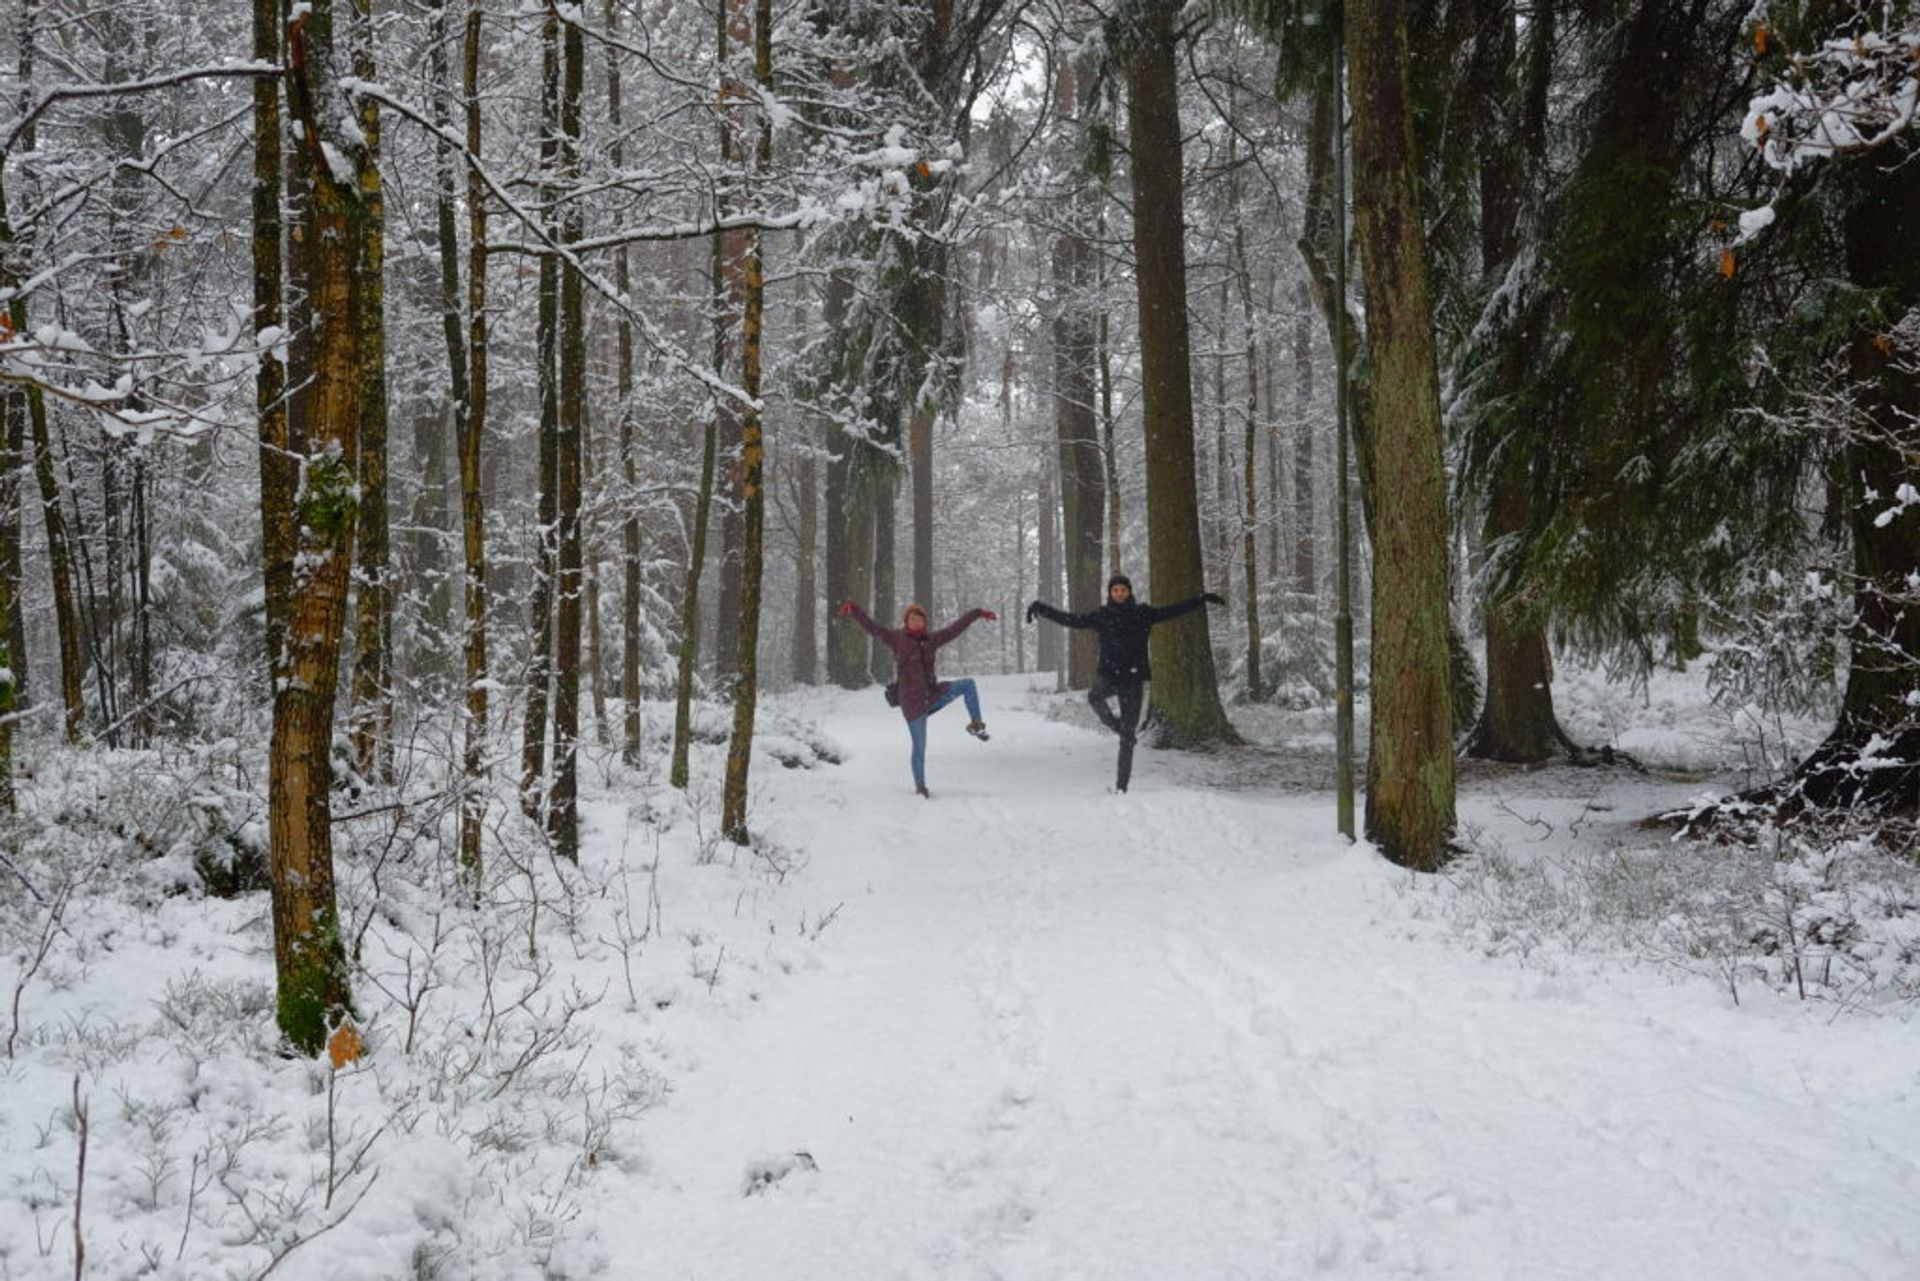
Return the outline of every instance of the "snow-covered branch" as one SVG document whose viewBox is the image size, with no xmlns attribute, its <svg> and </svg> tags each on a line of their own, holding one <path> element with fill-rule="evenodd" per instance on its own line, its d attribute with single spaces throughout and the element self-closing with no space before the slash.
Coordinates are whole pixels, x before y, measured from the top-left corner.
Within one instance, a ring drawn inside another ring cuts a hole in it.
<svg viewBox="0 0 1920 1281">
<path fill-rule="evenodd" d="M 1751 102 L 1741 132 L 1771 166 L 1786 173 L 1815 160 L 1873 151 L 1900 136 L 1913 125 L 1920 100 L 1920 16 L 1910 16 L 1904 29 L 1829 40 L 1813 51 L 1791 58 L 1787 77 Z"/>
</svg>

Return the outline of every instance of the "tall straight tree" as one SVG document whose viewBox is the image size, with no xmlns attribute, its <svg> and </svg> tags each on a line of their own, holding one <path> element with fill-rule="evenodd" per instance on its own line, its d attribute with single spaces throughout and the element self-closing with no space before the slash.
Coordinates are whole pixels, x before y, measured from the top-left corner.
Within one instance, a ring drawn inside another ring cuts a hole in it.
<svg viewBox="0 0 1920 1281">
<path fill-rule="evenodd" d="M 1355 221 L 1363 268 L 1374 396 L 1374 474 L 1371 696 L 1366 831 L 1390 860 L 1420 870 L 1435 870 L 1445 860 L 1454 825 L 1454 761 L 1449 663 L 1448 525 L 1435 343 L 1408 78 L 1407 17 L 1401 0 L 1355 0 L 1347 7 L 1345 40 L 1354 99 Z"/>
<path fill-rule="evenodd" d="M 717 397 L 713 403 L 717 422 L 718 466 L 715 497 L 720 517 L 719 559 L 715 601 L 712 665 L 721 689 L 729 690 L 737 674 L 743 587 L 744 519 L 744 410 L 728 397 Z M 713 302 L 715 375 L 724 381 L 732 379 L 744 320 L 744 268 L 751 232 L 743 228 L 716 231 L 720 286 Z M 726 0 L 714 6 L 716 63 L 720 76 L 719 119 L 720 180 L 717 189 L 717 211 L 723 214 L 737 204 L 745 155 L 737 121 L 727 104 L 744 86 L 729 66 L 738 0 Z M 751 37 L 741 37 L 742 49 Z"/>
<path fill-rule="evenodd" d="M 23 439 L 31 455 L 32 469 L 39 493 L 53 597 L 65 737 L 70 744 L 80 742 L 85 718 L 84 683 L 85 655 L 73 564 L 74 557 L 56 468 L 50 422 L 44 393 L 38 386 L 29 384 L 24 392 L 26 428 Z M 28 299 L 21 287 L 23 254 L 10 219 L 4 184 L 4 172 L 0 172 L 0 291 L 9 295 L 6 320 L 12 333 L 30 333 Z M 30 0 L 20 11 L 18 54 L 22 95 L 31 94 L 38 41 L 38 1 Z M 15 145 L 30 153 L 37 145 L 36 127 L 30 119 Z M 0 170 L 4 170 L 4 154 L 0 152 Z"/>
<path fill-rule="evenodd" d="M 1467 119 L 1473 129 L 1478 188 L 1480 259 L 1483 291 L 1498 292 L 1520 249 L 1519 218 L 1526 182 L 1545 174 L 1545 120 L 1520 119 L 1517 148 L 1506 127 L 1516 101 L 1529 114 L 1546 110 L 1545 92 L 1521 94 L 1512 77 L 1516 61 L 1516 16 L 1506 0 L 1476 0 L 1476 38 L 1469 62 Z M 1552 692 L 1552 666 L 1545 620 L 1516 591 L 1491 592 L 1484 615 L 1485 675 L 1484 701 L 1466 749 L 1474 757 L 1535 764 L 1567 753 L 1572 746 L 1556 717 Z M 1533 495 L 1539 489 L 1534 452 L 1515 440 L 1492 467 L 1483 502 L 1483 544 L 1496 554 L 1531 526 Z M 1487 372 L 1489 400 L 1502 403 L 1519 390 L 1524 373 L 1517 360 L 1507 358 Z M 1550 3 L 1535 6 L 1529 25 L 1535 44 L 1550 41 L 1553 19 Z M 1536 59 L 1528 61 L 1534 75 L 1546 74 Z"/>
<path fill-rule="evenodd" d="M 826 438 L 825 508 L 830 514 L 825 537 L 825 590 L 829 616 L 842 600 L 867 601 L 872 587 L 873 547 L 875 518 L 871 494 L 873 451 L 862 434 L 847 429 L 850 406 L 845 398 L 837 394 L 831 406 Z M 850 380 L 856 360 L 850 330 L 854 281 L 850 269 L 837 268 L 828 275 L 823 311 L 833 358 L 836 387 Z M 842 688 L 857 689 L 869 684 L 867 638 L 855 627 L 829 626 L 827 637 L 827 678 Z"/>
<path fill-rule="evenodd" d="M 819 592 L 818 557 L 820 506 L 817 444 L 811 439 L 788 449 L 791 461 L 791 489 L 798 515 L 793 629 L 789 655 L 793 681 L 800 684 L 815 684 L 819 678 L 818 627 Z"/>
<path fill-rule="evenodd" d="M 393 617 L 388 490 L 388 419 L 384 269 L 384 198 L 380 168 L 381 116 L 377 99 L 364 93 L 357 103 L 358 126 L 364 141 L 356 177 L 360 197 L 359 244 L 361 295 L 355 320 L 358 345 L 357 361 L 363 383 L 360 399 L 358 561 L 354 617 L 355 652 L 348 733 L 357 768 L 368 776 L 390 773 L 393 712 L 392 621 Z M 352 68 L 355 79 L 369 83 L 376 77 L 372 0 L 351 0 Z"/>
<path fill-rule="evenodd" d="M 289 448 L 286 362 L 262 359 L 256 366 L 255 395 L 261 499 L 266 663 L 270 689 L 283 658 L 287 610 L 293 570 L 292 526 L 268 515 L 292 509 L 299 468 Z M 252 266 L 253 325 L 257 337 L 286 334 L 283 196 L 285 187 L 280 80 L 263 76 L 253 81 Z M 282 0 L 253 0 L 253 54 L 256 60 L 275 66 L 283 57 Z"/>
<path fill-rule="evenodd" d="M 623 306 L 616 320 L 616 387 L 620 475 L 627 492 L 621 528 L 622 574 L 622 643 L 620 688 L 623 705 L 621 757 L 631 766 L 640 763 L 642 730 L 641 663 L 642 530 L 637 501 L 638 475 L 633 404 L 634 350 L 632 319 Z M 619 36 L 619 9 L 614 0 L 605 0 L 604 16 L 610 40 L 606 48 L 607 111 L 611 138 L 607 160 L 617 173 L 625 166 L 624 101 L 621 62 L 615 43 Z M 624 245 L 614 250 L 614 280 L 616 291 L 625 300 L 631 293 L 630 249 Z"/>
<path fill-rule="evenodd" d="M 1206 591 L 1198 505 L 1188 319 L 1183 177 L 1175 0 L 1145 0 L 1127 66 L 1143 409 L 1146 441 L 1146 500 L 1153 600 L 1169 604 Z M 1238 741 L 1221 703 L 1205 610 L 1154 629 L 1151 640 L 1155 704 L 1170 745 L 1188 747 Z"/>
<path fill-rule="evenodd" d="M 560 262 L 553 252 L 540 254 L 536 324 L 537 383 L 539 403 L 538 484 L 535 569 L 528 620 L 530 649 L 521 766 L 521 803 L 524 812 L 545 822 L 548 798 L 548 735 L 554 661 L 554 602 L 559 552 L 559 389 L 557 384 L 560 298 Z M 553 182 L 560 155 L 559 119 L 560 81 L 559 16 L 550 3 L 541 23 L 541 138 L 539 147 L 543 230 L 550 239 L 558 232 L 551 218 L 556 196 Z"/>
<path fill-rule="evenodd" d="M 1292 565 L 1292 591 L 1306 601 L 1311 601 L 1318 593 L 1317 556 L 1319 529 L 1315 517 L 1314 488 L 1315 467 L 1314 424 L 1311 410 L 1314 392 L 1313 344 L 1311 340 L 1312 286 L 1303 278 L 1297 285 L 1294 319 L 1293 354 L 1295 365 L 1295 419 L 1293 427 L 1293 495 L 1294 529 Z"/>
<path fill-rule="evenodd" d="M 1053 235 L 1051 269 L 1055 311 L 1051 328 L 1054 372 L 1053 409 L 1059 456 L 1068 608 L 1077 614 L 1099 608 L 1103 594 L 1103 530 L 1106 480 L 1095 405 L 1096 351 L 1093 243 L 1095 194 L 1079 190 L 1062 204 L 1063 226 Z M 1062 57 L 1056 73 L 1055 112 L 1066 130 L 1080 131 L 1091 99 L 1091 73 L 1072 58 Z M 1098 639 L 1090 629 L 1075 629 L 1068 636 L 1068 685 L 1077 689 L 1087 688 L 1094 679 Z"/>
<path fill-rule="evenodd" d="M 685 789 L 690 780 L 691 707 L 700 641 L 700 594 L 711 520 L 719 430 L 716 406 L 710 402 L 702 433 L 703 442 L 688 560 L 685 570 L 677 660 L 675 720 L 669 774 L 670 785 Z M 722 244 L 720 236 L 712 236 L 709 284 L 716 295 L 720 290 Z M 715 366 L 719 367 L 721 339 L 715 332 Z"/>
<path fill-rule="evenodd" d="M 308 1055 L 319 1051 L 329 1028 L 350 1014 L 350 987 L 334 892 L 330 802 L 332 733 L 357 521 L 357 449 L 365 389 L 355 317 L 366 298 L 365 263 L 359 260 L 366 210 L 354 177 L 366 161 L 365 142 L 342 84 L 342 51 L 337 47 L 333 0 L 313 0 L 286 28 L 289 101 L 299 140 L 295 153 L 310 197 L 309 234 L 295 248 L 308 259 L 305 323 L 298 340 L 312 345 L 312 385 L 289 419 L 289 449 L 299 468 L 299 487 L 282 507 L 263 508 L 263 517 L 294 549 L 285 638 L 275 681 L 269 763 L 269 827 L 279 1026 L 290 1042 Z M 350 162 L 344 173 L 332 164 L 336 155 Z"/>
<path fill-rule="evenodd" d="M 555 432 L 556 538 L 555 680 L 553 708 L 552 779 L 547 822 L 559 856 L 579 861 L 578 767 L 583 611 L 586 596 L 582 539 L 582 500 L 586 420 L 586 348 L 581 274 L 574 261 L 561 265 L 558 304 Z M 577 186 L 582 128 L 581 105 L 584 77 L 584 39 L 579 21 L 568 20 L 561 38 L 561 81 L 558 111 L 557 170 L 566 193 L 559 233 L 569 245 L 580 240 L 584 228 Z"/>
<path fill-rule="evenodd" d="M 747 800 L 758 692 L 758 656 L 764 563 L 764 440 L 761 404 L 764 325 L 764 275 L 760 232 L 748 232 L 741 281 L 743 289 L 741 447 L 742 556 L 741 605 L 734 696 L 734 717 L 723 792 L 722 832 L 735 844 L 748 844 Z M 729 43 L 743 45 L 751 38 L 753 73 L 759 100 L 758 133 L 753 162 L 754 187 L 762 186 L 772 161 L 772 131 L 769 113 L 772 91 L 771 35 L 772 0 L 754 0 L 749 22 L 748 0 L 728 0 Z"/>
<path fill-rule="evenodd" d="M 447 332 L 455 404 L 456 447 L 460 480 L 463 569 L 463 671 L 464 681 L 463 782 L 459 845 L 461 866 L 477 892 L 483 867 L 481 842 L 486 805 L 489 693 L 487 637 L 489 599 L 480 449 L 486 417 L 488 385 L 487 257 L 487 193 L 477 165 L 467 166 L 468 266 L 464 360 L 457 323 L 458 297 L 451 158 L 445 155 L 440 231 L 449 326 Z M 482 0 L 469 0 L 462 41 L 462 94 L 466 150 L 471 158 L 481 156 L 482 122 L 478 82 L 482 39 Z"/>
</svg>

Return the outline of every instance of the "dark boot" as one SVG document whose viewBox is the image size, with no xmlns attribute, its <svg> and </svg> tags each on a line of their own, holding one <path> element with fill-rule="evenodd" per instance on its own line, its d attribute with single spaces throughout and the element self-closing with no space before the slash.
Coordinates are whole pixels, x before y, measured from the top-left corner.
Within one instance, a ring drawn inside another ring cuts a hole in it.
<svg viewBox="0 0 1920 1281">
<path fill-rule="evenodd" d="M 916 787 L 916 792 L 919 797 L 930 799 L 931 794 L 928 788 L 925 784 L 918 784 Z"/>
<path fill-rule="evenodd" d="M 1127 792 L 1130 780 L 1135 743 L 1134 736 L 1128 732 L 1122 732 L 1118 756 L 1116 778 L 1116 791 L 1122 793 Z"/>
</svg>

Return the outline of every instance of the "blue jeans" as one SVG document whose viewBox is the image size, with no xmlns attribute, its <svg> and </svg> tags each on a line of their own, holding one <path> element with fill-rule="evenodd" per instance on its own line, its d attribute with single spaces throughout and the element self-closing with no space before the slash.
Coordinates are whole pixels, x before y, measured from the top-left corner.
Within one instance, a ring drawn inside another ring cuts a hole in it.
<svg viewBox="0 0 1920 1281">
<path fill-rule="evenodd" d="M 946 692 L 936 699 L 926 715 L 907 721 L 912 743 L 911 764 L 916 786 L 925 786 L 924 774 L 927 725 L 930 716 L 958 698 L 964 699 L 971 721 L 978 722 L 982 719 L 977 687 L 973 678 L 961 678 L 950 683 Z"/>
</svg>

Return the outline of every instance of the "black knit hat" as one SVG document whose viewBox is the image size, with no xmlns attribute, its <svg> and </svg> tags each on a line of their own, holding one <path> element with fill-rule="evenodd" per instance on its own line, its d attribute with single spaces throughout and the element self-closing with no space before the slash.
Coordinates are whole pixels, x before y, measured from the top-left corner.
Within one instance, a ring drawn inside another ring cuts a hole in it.
<svg viewBox="0 0 1920 1281">
<path fill-rule="evenodd" d="M 1109 595 L 1114 585 L 1126 585 L 1131 592 L 1133 586 L 1129 577 L 1125 574 L 1115 573 L 1108 581 L 1107 588 Z"/>
</svg>

